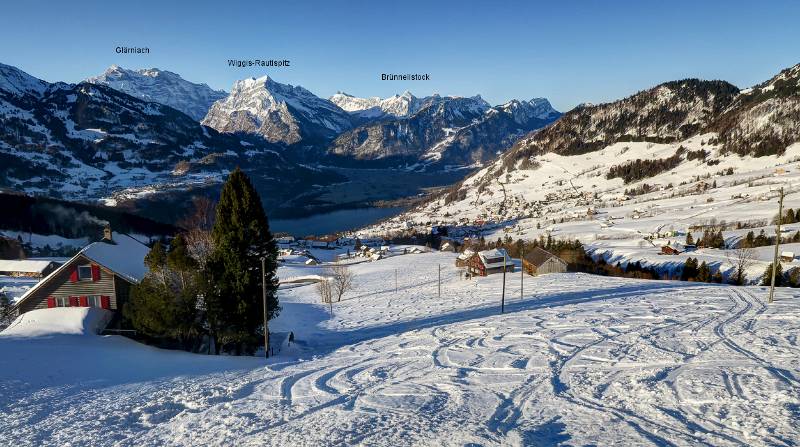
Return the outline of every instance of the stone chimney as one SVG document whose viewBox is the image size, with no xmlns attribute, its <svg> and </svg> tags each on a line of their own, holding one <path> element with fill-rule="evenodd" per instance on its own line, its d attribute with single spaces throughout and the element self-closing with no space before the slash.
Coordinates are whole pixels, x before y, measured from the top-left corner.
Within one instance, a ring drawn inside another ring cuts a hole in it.
<svg viewBox="0 0 800 447">
<path fill-rule="evenodd" d="M 106 225 L 103 230 L 103 240 L 109 242 L 113 242 L 112 231 L 110 225 Z"/>
</svg>

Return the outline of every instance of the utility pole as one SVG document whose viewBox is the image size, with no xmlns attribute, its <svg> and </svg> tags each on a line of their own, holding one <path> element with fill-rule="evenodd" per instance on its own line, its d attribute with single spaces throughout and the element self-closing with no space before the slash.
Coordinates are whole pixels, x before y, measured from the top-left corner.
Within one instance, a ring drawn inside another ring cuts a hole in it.
<svg viewBox="0 0 800 447">
<path fill-rule="evenodd" d="M 520 259 L 521 263 L 520 274 L 521 285 L 520 292 L 520 299 L 523 300 L 524 298 L 524 242 L 523 244 L 520 248 Z"/>
<path fill-rule="evenodd" d="M 504 260 L 503 269 L 503 282 L 502 286 L 501 305 L 501 313 L 504 313 L 505 290 L 506 278 L 506 254 L 504 250 L 503 255 L 504 255 L 503 262 Z"/>
<path fill-rule="evenodd" d="M 267 304 L 266 289 L 265 261 L 265 257 L 261 256 L 262 272 L 262 292 L 263 306 L 264 332 L 265 354 L 265 358 L 269 358 L 269 336 Z"/>
<path fill-rule="evenodd" d="M 441 298 L 441 264 L 439 264 L 438 267 L 438 297 Z"/>
<path fill-rule="evenodd" d="M 771 282 L 768 300 L 769 304 L 773 302 L 775 283 L 775 279 L 779 258 L 779 248 L 781 240 L 781 233 L 782 209 L 784 194 L 784 190 L 782 186 L 779 191 L 779 209 L 776 227 L 776 238 L 774 256 L 772 266 Z"/>
</svg>

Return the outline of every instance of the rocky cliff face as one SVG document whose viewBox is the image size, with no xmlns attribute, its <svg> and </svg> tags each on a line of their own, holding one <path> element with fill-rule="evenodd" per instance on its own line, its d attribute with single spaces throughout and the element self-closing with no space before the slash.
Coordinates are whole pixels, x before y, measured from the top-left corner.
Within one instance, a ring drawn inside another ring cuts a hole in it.
<svg viewBox="0 0 800 447">
<path fill-rule="evenodd" d="M 318 144 L 332 139 L 337 135 L 352 128 L 351 117 L 346 112 L 330 101 L 316 96 L 302 87 L 281 84 L 266 76 L 258 79 L 247 79 L 235 82 L 229 96 L 214 103 L 202 123 L 221 132 L 228 133 L 246 133 L 259 135 L 270 142 L 290 144 Z"/>
<path fill-rule="evenodd" d="M 197 121 L 202 120 L 214 102 L 227 96 L 224 91 L 211 89 L 208 85 L 189 82 L 174 73 L 153 68 L 147 69 L 129 70 L 112 64 L 102 75 L 87 79 L 87 82 L 106 85 L 117 90 L 146 101 L 158 103 L 169 106 L 184 113 Z"/>
<path fill-rule="evenodd" d="M 471 98 L 459 98 L 445 97 L 429 104 L 407 118 L 387 120 L 360 126 L 337 137 L 328 149 L 328 153 L 339 158 L 375 162 L 381 164 L 404 164 L 426 169 L 450 168 L 468 166 L 487 161 L 503 150 L 511 146 L 517 138 L 531 130 L 548 124 L 560 116 L 546 100 L 516 101 L 493 108 L 478 96 Z"/>
</svg>

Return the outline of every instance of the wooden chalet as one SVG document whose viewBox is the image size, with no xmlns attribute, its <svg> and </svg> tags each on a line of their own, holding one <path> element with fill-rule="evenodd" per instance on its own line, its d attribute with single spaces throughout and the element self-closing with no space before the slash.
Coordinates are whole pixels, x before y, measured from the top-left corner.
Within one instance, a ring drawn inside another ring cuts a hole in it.
<svg viewBox="0 0 800 447">
<path fill-rule="evenodd" d="M 45 277 L 57 269 L 61 264 L 56 261 L 28 259 L 22 259 L 20 260 L 0 260 L 0 275 L 4 276 L 19 277 L 41 278 Z"/>
<path fill-rule="evenodd" d="M 469 258 L 474 255 L 474 251 L 469 249 L 465 249 L 463 253 L 459 254 L 456 259 L 455 264 L 456 267 L 466 267 L 468 263 Z"/>
<path fill-rule="evenodd" d="M 503 249 L 493 249 L 475 253 L 467 259 L 466 267 L 468 272 L 472 275 L 483 276 L 487 276 L 490 274 L 506 272 L 514 272 L 514 265 L 512 260 Z"/>
<path fill-rule="evenodd" d="M 104 238 L 100 241 L 90 244 L 26 292 L 15 304 L 14 311 L 17 315 L 33 310 L 60 307 L 96 307 L 110 310 L 115 313 L 111 325 L 120 324 L 119 312 L 128 298 L 131 286 L 140 282 L 144 277 L 147 271 L 144 260 L 150 248 L 131 237 L 121 234 L 113 237 L 110 230 L 106 229 Z"/>
<path fill-rule="evenodd" d="M 555 255 L 539 247 L 535 247 L 531 252 L 525 253 L 522 262 L 524 271 L 531 275 L 536 275 L 552 273 L 565 273 L 567 270 L 567 262 Z"/>
<path fill-rule="evenodd" d="M 672 243 L 674 244 L 665 245 L 661 247 L 661 254 L 664 255 L 677 255 L 683 252 L 684 251 L 683 246 L 680 245 L 676 243 Z"/>
</svg>

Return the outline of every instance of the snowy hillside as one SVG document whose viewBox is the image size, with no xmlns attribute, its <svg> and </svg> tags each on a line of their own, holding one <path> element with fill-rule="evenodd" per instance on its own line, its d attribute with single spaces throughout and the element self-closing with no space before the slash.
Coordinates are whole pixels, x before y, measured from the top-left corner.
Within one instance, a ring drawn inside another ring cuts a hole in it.
<svg viewBox="0 0 800 447">
<path fill-rule="evenodd" d="M 228 133 L 239 132 L 257 134 L 272 142 L 292 143 L 326 140 L 352 127 L 350 116 L 335 104 L 328 100 L 320 98 L 302 87 L 279 83 L 266 76 L 257 79 L 253 78 L 237 81 L 233 86 L 228 96 L 214 103 L 202 123 L 219 131 Z"/>
<path fill-rule="evenodd" d="M 657 264 L 669 262 L 662 257 L 656 262 L 651 256 L 617 257 L 634 246 L 647 247 L 653 256 L 670 239 L 658 240 L 660 234 L 671 233 L 684 237 L 691 228 L 724 221 L 726 226 L 744 226 L 773 233 L 768 225 L 777 212 L 776 189 L 783 186 L 787 190 L 786 207 L 795 208 L 800 204 L 800 119 L 793 111 L 800 102 L 799 69 L 797 65 L 759 86 L 739 92 L 728 83 L 691 80 L 670 82 L 613 103 L 583 106 L 569 112 L 549 127 L 531 133 L 491 164 L 424 205 L 367 230 L 377 234 L 414 230 L 428 232 L 432 224 L 448 225 L 456 236 L 484 235 L 488 240 L 504 237 L 531 239 L 549 235 L 558 238 L 575 238 L 619 261 L 640 260 Z"/>
<path fill-rule="evenodd" d="M 203 119 L 214 102 L 228 95 L 223 91 L 213 90 L 208 85 L 193 83 L 185 80 L 175 73 L 154 68 L 133 70 L 126 69 L 113 64 L 103 73 L 99 76 L 88 78 L 87 82 L 106 85 L 117 90 L 146 101 L 155 102 L 166 105 L 183 112 L 198 121 Z"/>
<path fill-rule="evenodd" d="M 505 314 L 499 314 L 502 275 L 464 281 L 453 266 L 454 253 L 404 255 L 352 266 L 358 287 L 333 306 L 333 316 L 309 286 L 280 290 L 282 313 L 270 326 L 282 349 L 273 359 L 206 356 L 150 348 L 117 336 L 0 336 L 0 420 L 6 442 L 18 446 L 50 444 L 131 445 L 440 445 L 444 446 L 613 445 L 699 445 L 732 446 L 791 445 L 798 436 L 800 356 L 794 335 L 800 330 L 800 298 L 787 288 L 779 290 L 775 304 L 764 304 L 765 289 L 631 280 L 572 274 L 526 277 L 522 299 L 517 274 L 507 278 Z M 442 265 L 442 295 L 437 292 L 437 268 Z M 288 331 L 294 332 L 296 343 L 286 345 Z M 395 293 L 395 270 L 401 272 Z"/>
</svg>

